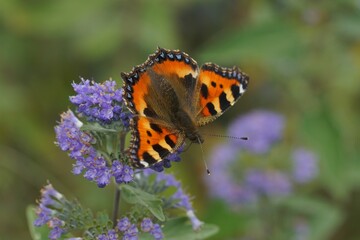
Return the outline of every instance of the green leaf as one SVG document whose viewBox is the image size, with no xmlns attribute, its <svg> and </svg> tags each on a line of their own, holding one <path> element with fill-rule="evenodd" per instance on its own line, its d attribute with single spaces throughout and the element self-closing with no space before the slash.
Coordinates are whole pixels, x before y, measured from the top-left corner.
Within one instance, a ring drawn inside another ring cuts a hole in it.
<svg viewBox="0 0 360 240">
<path fill-rule="evenodd" d="M 162 200 L 155 196 L 146 192 L 142 191 L 141 189 L 135 188 L 128 184 L 124 184 L 120 186 L 122 193 L 122 198 L 127 202 L 131 204 L 139 204 L 145 207 L 157 218 L 161 221 L 165 221 L 165 218 L 162 207 Z"/>
<path fill-rule="evenodd" d="M 199 231 L 193 231 L 192 226 L 187 217 L 179 217 L 181 218 L 176 218 L 168 220 L 163 228 L 163 232 L 166 239 L 177 240 L 200 239 L 205 239 L 217 233 L 219 229 L 216 225 L 210 224 L 204 224 Z"/>
<path fill-rule="evenodd" d="M 84 124 L 81 128 L 82 131 L 92 131 L 104 133 L 117 133 L 117 131 L 116 130 L 102 127 L 100 124 L 96 123 L 91 123 L 93 124 Z"/>
<path fill-rule="evenodd" d="M 35 227 L 34 224 L 35 219 L 36 221 L 37 216 L 35 210 L 35 206 L 31 205 L 29 205 L 26 209 L 26 215 L 29 229 L 31 237 L 34 240 L 44 240 L 48 239 L 48 238 L 50 231 L 48 227 L 44 225 L 44 226 L 39 227 Z"/>
</svg>

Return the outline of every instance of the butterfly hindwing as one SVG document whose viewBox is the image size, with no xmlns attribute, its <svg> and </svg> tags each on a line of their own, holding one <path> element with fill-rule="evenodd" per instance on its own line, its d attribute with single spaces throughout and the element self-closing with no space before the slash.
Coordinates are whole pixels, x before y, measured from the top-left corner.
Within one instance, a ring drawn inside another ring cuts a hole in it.
<svg viewBox="0 0 360 240">
<path fill-rule="evenodd" d="M 200 94 L 199 103 L 200 101 L 200 108 L 198 112 L 197 121 L 199 126 L 209 123 L 218 117 L 231 106 L 235 103 L 246 90 L 249 79 L 247 75 L 239 70 L 237 67 L 231 68 L 224 68 L 212 63 L 207 63 L 202 66 L 199 74 Z"/>
<path fill-rule="evenodd" d="M 153 121 L 151 118 L 143 117 L 135 117 L 131 120 L 131 124 L 132 136 L 130 146 L 128 150 L 130 154 L 129 155 L 133 163 L 138 167 L 147 167 L 162 160 L 163 158 L 177 150 L 184 142 L 184 136 L 177 132 L 175 132 L 167 126 L 157 121 Z"/>
</svg>

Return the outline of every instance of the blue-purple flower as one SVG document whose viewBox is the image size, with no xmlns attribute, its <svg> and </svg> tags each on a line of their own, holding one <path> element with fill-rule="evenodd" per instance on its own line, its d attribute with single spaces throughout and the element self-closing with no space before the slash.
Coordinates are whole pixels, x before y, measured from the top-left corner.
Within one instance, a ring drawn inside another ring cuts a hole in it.
<svg viewBox="0 0 360 240">
<path fill-rule="evenodd" d="M 244 181 L 248 188 L 253 190 L 257 195 L 261 196 L 276 197 L 281 196 L 285 196 L 291 193 L 292 189 L 292 184 L 288 176 L 284 173 L 278 170 L 270 170 L 250 169 L 245 170 L 245 177 Z"/>
<path fill-rule="evenodd" d="M 233 174 L 232 170 L 234 170 L 234 164 L 238 159 L 239 154 L 237 149 L 232 146 L 228 144 L 223 144 L 218 146 L 212 151 L 209 163 L 209 167 L 212 172 L 210 176 L 205 176 L 205 183 L 209 186 L 210 190 L 210 194 L 214 197 L 223 199 L 232 204 L 239 204 L 253 202 L 256 198 L 256 194 L 250 189 L 249 189 L 244 185 L 237 181 Z"/>
<path fill-rule="evenodd" d="M 142 222 L 141 223 L 141 230 L 144 232 L 148 232 L 153 236 L 155 240 L 160 240 L 164 238 L 164 236 L 160 225 L 158 224 L 154 224 L 151 220 L 150 218 L 144 218 Z"/>
<path fill-rule="evenodd" d="M 123 233 L 123 238 L 121 239 L 138 239 L 139 230 L 136 224 L 131 223 L 130 221 L 126 216 L 118 221 L 117 228 L 119 231 Z M 164 238 L 161 227 L 159 224 L 154 224 L 150 218 L 144 218 L 141 222 L 139 227 L 142 232 L 149 233 L 157 240 L 160 240 Z"/>
<path fill-rule="evenodd" d="M 284 173 L 278 170 L 257 169 L 251 168 L 242 168 L 242 165 L 235 165 L 241 163 L 240 154 L 239 150 L 228 144 L 223 144 L 216 147 L 211 155 L 210 163 L 209 165 L 212 170 L 212 174 L 209 176 L 205 176 L 205 181 L 209 187 L 212 196 L 223 199 L 233 206 L 255 203 L 263 196 L 276 197 L 286 196 L 292 192 L 292 183 L 289 177 Z"/>
<path fill-rule="evenodd" d="M 231 124 L 228 130 L 228 134 L 231 136 L 242 137 L 246 137 L 250 138 L 246 141 L 238 140 L 232 140 L 232 143 L 236 146 L 238 146 L 252 153 L 259 154 L 263 154 L 268 152 L 273 144 L 280 140 L 282 137 L 284 125 L 284 117 L 276 113 L 264 110 L 257 110 L 240 117 Z"/>
<path fill-rule="evenodd" d="M 312 180 L 317 176 L 318 172 L 318 160 L 316 155 L 312 152 L 302 148 L 299 148 L 294 151 L 292 155 L 293 166 L 292 173 L 294 181 L 298 182 L 299 183 L 304 183 L 308 182 Z"/>
<path fill-rule="evenodd" d="M 99 240 L 117 240 L 119 239 L 116 230 L 112 229 L 111 229 L 109 230 L 107 231 L 109 232 L 102 234 L 98 235 L 96 239 Z"/>
<path fill-rule="evenodd" d="M 73 83 L 72 85 L 77 95 L 70 97 L 70 101 L 77 106 L 77 112 L 86 117 L 90 121 L 95 121 L 104 124 L 108 124 L 112 122 L 121 120 L 124 126 L 127 127 L 129 120 L 129 113 L 123 109 L 124 105 L 122 97 L 122 92 L 121 88 L 116 88 L 116 82 L 111 80 L 106 81 L 100 84 L 93 81 L 81 79 L 81 81 L 79 84 Z"/>
<path fill-rule="evenodd" d="M 185 145 L 183 145 L 175 152 L 169 155 L 164 159 L 161 161 L 154 164 L 150 166 L 151 169 L 155 171 L 160 172 L 164 171 L 164 168 L 170 168 L 171 166 L 171 162 L 181 162 L 180 153 L 183 152 L 184 148 Z"/>
<path fill-rule="evenodd" d="M 114 177 L 117 183 L 128 182 L 132 180 L 133 174 L 133 169 L 117 160 L 110 162 L 100 155 L 93 146 L 95 140 L 90 133 L 83 132 L 80 128 L 82 126 L 82 122 L 75 116 L 71 110 L 69 110 L 61 115 L 61 122 L 55 128 L 57 142 L 56 143 L 61 149 L 61 150 L 69 152 L 69 156 L 76 161 L 73 167 L 73 173 L 77 175 L 83 173 L 86 179 L 96 182 L 99 187 L 104 187 L 109 184 L 111 177 Z"/>
<path fill-rule="evenodd" d="M 291 169 L 275 167 L 269 162 L 263 160 L 263 154 L 268 153 L 271 148 L 282 138 L 284 125 L 284 119 L 281 115 L 271 112 L 262 110 L 258 110 L 250 113 L 237 119 L 229 128 L 228 133 L 233 136 L 250 138 L 247 142 L 237 140 L 233 140 L 229 143 L 217 146 L 211 155 L 209 167 L 212 171 L 212 176 L 207 176 L 205 181 L 208 185 L 212 196 L 223 199 L 233 206 L 237 206 L 252 203 L 257 203 L 262 197 L 272 198 L 285 197 L 292 193 L 295 182 L 304 183 L 313 179 L 316 175 L 318 170 L 316 156 L 311 152 L 300 148 L 294 151 L 292 155 L 293 164 Z M 269 154 L 269 160 L 274 158 Z"/>
<path fill-rule="evenodd" d="M 38 208 L 36 209 L 36 213 L 38 217 L 34 222 L 35 226 L 39 227 L 47 223 L 51 229 L 51 231 L 49 235 L 49 239 L 56 239 L 60 238 L 62 234 L 66 232 L 64 228 L 64 222 L 59 219 L 55 216 L 56 214 L 56 209 L 61 208 L 61 205 L 65 200 L 62 194 L 57 191 L 53 188 L 51 184 L 47 184 L 41 191 L 41 197 Z"/>
</svg>

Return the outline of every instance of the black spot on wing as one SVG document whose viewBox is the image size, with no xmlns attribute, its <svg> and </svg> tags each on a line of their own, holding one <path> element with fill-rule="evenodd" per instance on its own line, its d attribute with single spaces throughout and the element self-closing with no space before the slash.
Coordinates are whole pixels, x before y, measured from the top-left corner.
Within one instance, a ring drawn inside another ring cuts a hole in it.
<svg viewBox="0 0 360 240">
<path fill-rule="evenodd" d="M 152 135 L 150 131 L 148 129 L 146 132 L 149 137 L 152 137 Z"/>
<path fill-rule="evenodd" d="M 170 135 L 166 135 L 165 138 L 166 143 L 172 148 L 174 148 L 176 145 L 175 141 L 174 143 L 173 140 L 168 136 Z"/>
<path fill-rule="evenodd" d="M 217 113 L 217 111 L 216 111 L 214 106 L 213 103 L 209 102 L 206 104 L 206 106 L 208 109 L 211 115 L 216 115 Z"/>
<path fill-rule="evenodd" d="M 208 96 L 208 89 L 206 85 L 204 84 L 202 84 L 201 87 L 201 94 L 206 100 Z"/>
<path fill-rule="evenodd" d="M 220 109 L 223 111 L 227 109 L 227 108 L 231 106 L 230 102 L 227 100 L 226 93 L 224 92 L 222 92 L 219 97 Z"/>
<path fill-rule="evenodd" d="M 144 161 L 150 164 L 150 165 L 155 163 L 157 162 L 156 159 L 153 158 L 148 152 L 144 152 L 142 158 L 143 156 Z"/>
<path fill-rule="evenodd" d="M 213 81 L 212 80 L 211 85 L 214 87 L 216 87 L 216 83 Z"/>
<path fill-rule="evenodd" d="M 170 155 L 170 151 L 168 149 L 164 148 L 160 145 L 158 144 L 156 144 L 152 146 L 154 150 L 158 153 L 160 157 L 164 157 L 168 155 L 169 153 Z"/>
<path fill-rule="evenodd" d="M 156 117 L 157 116 L 155 112 L 151 109 L 147 107 L 147 108 L 144 109 L 143 112 L 145 116 L 150 117 Z"/>
<path fill-rule="evenodd" d="M 234 84 L 231 86 L 231 91 L 234 98 L 235 99 L 239 98 L 240 96 L 240 87 L 238 85 Z"/>
<path fill-rule="evenodd" d="M 162 133 L 162 130 L 157 124 L 151 123 L 150 124 L 151 129 L 152 129 L 157 132 L 160 133 Z"/>
<path fill-rule="evenodd" d="M 193 77 L 191 73 L 188 74 L 184 76 L 184 82 L 183 80 L 184 86 L 187 89 L 194 89 L 197 81 L 197 79 Z"/>
</svg>

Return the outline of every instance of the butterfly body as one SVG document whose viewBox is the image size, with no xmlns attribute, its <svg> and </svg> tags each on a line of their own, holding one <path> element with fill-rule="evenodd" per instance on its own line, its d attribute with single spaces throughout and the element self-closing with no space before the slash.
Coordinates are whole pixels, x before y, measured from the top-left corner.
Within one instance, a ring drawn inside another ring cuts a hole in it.
<svg viewBox="0 0 360 240">
<path fill-rule="evenodd" d="M 204 64 L 200 69 L 195 61 L 186 54 L 177 50 L 172 51 L 159 48 L 154 54 L 150 55 L 145 63 L 136 67 L 128 74 L 122 73 L 124 84 L 123 88 L 126 105 L 134 115 L 131 121 L 132 136 L 129 151 L 130 158 L 136 167 L 147 167 L 160 161 L 183 145 L 186 138 L 195 143 L 202 143 L 204 139 L 199 132 L 199 127 L 212 121 L 218 117 L 227 109 L 234 104 L 239 97 L 244 93 L 248 83 L 248 77 L 237 68 L 223 68 L 211 63 Z"/>
</svg>

